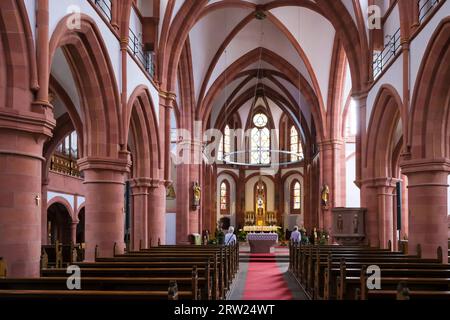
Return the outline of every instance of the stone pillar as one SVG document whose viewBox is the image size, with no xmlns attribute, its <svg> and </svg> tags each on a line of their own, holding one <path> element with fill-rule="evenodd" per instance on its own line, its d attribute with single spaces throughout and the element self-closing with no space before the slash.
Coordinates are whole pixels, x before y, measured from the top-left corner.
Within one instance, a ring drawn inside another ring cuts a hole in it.
<svg viewBox="0 0 450 320">
<path fill-rule="evenodd" d="M 327 207 L 321 207 L 323 226 L 324 229 L 331 233 L 332 221 L 331 208 L 343 206 L 341 192 L 342 191 L 341 187 L 340 164 L 342 148 L 344 147 L 343 141 L 337 140 L 330 140 L 328 141 L 324 141 L 319 144 L 320 156 L 321 160 L 322 178 L 323 183 L 329 186 L 330 191 L 329 198 L 329 202 Z M 320 188 L 322 191 L 323 185 Z"/>
<path fill-rule="evenodd" d="M 356 135 L 356 182 L 359 183 L 362 179 L 363 173 L 362 164 L 364 160 L 364 150 L 366 150 L 367 140 L 366 138 L 367 134 L 367 102 L 368 92 L 361 92 L 359 93 L 353 93 L 352 96 L 357 107 L 358 118 L 359 120 L 357 124 L 357 132 L 360 133 Z M 360 199 L 363 200 L 363 197 Z M 363 202 L 360 203 L 363 205 Z"/>
<path fill-rule="evenodd" d="M 394 206 L 394 193 L 396 182 L 398 180 L 391 178 L 366 179 L 361 185 L 361 191 L 364 196 L 366 209 L 367 207 L 366 222 L 366 229 L 367 239 L 371 246 L 376 246 L 382 248 L 387 248 L 390 240 L 394 246 L 394 217 L 395 213 Z"/>
<path fill-rule="evenodd" d="M 154 179 L 151 186 L 149 190 L 148 205 L 148 219 L 148 245 L 156 246 L 159 240 L 164 245 L 166 240 L 165 234 L 166 228 L 166 187 L 164 181 Z M 178 236 L 178 229 L 177 234 Z"/>
<path fill-rule="evenodd" d="M 148 227 L 148 215 L 147 213 L 149 208 L 148 203 L 149 191 L 150 183 L 150 179 L 141 178 L 137 179 L 133 179 L 131 182 L 132 210 L 131 227 L 131 250 L 139 250 L 141 244 L 143 248 L 146 248 L 148 243 L 148 235 L 147 231 Z"/>
<path fill-rule="evenodd" d="M 189 227 L 190 197 L 189 168 L 189 164 L 178 164 L 177 167 L 177 201 L 176 224 L 176 240 L 177 244 L 188 244 Z"/>
<path fill-rule="evenodd" d="M 79 221 L 73 221 L 70 226 L 70 239 L 71 243 L 75 244 L 77 243 L 76 238 L 77 224 L 78 226 Z"/>
<path fill-rule="evenodd" d="M 409 230 L 408 249 L 411 254 L 415 253 L 417 245 L 420 244 L 422 249 L 423 258 L 435 258 L 436 256 L 438 247 L 441 247 L 444 255 L 444 263 L 448 263 L 447 259 L 448 245 L 448 226 L 447 217 L 448 213 L 447 202 L 448 175 L 450 171 L 450 164 L 447 158 L 446 160 L 412 160 L 406 161 L 401 165 L 402 169 L 402 173 L 408 177 L 408 193 L 409 221 L 408 226 Z"/>
<path fill-rule="evenodd" d="M 117 244 L 117 252 L 121 252 L 125 249 L 124 236 L 124 224 L 125 220 L 124 199 L 125 174 L 129 171 L 130 163 L 128 159 L 94 158 L 83 158 L 78 161 L 79 169 L 84 173 L 85 201 L 85 208 L 86 212 L 85 219 L 86 261 L 93 261 L 95 257 L 95 247 L 98 246 L 98 252 L 100 257 L 109 257 L 113 255 L 114 242 Z"/>
<path fill-rule="evenodd" d="M 378 179 L 376 186 L 377 190 L 378 210 L 373 214 L 378 214 L 378 223 L 379 243 L 381 248 L 388 248 L 389 240 L 394 246 L 394 206 L 393 202 L 394 200 L 393 193 L 395 189 L 395 182 L 391 179 Z"/>
<path fill-rule="evenodd" d="M 364 205 L 361 207 L 367 208 L 366 221 L 366 240 L 372 247 L 376 247 L 380 246 L 379 231 L 379 226 L 378 219 L 379 221 L 378 208 L 378 200 L 377 191 L 372 181 L 363 181 L 360 185 L 362 197 L 364 200 Z"/>
<path fill-rule="evenodd" d="M 39 277 L 39 266 L 41 239 L 42 235 L 41 231 L 42 201 L 41 185 L 42 157 L 42 151 L 45 135 L 34 135 L 26 132 L 10 130 L 2 126 L 4 120 L 0 115 L 0 249 L 0 255 L 6 260 L 9 277 Z M 13 124 L 17 127 L 19 122 Z"/>
<path fill-rule="evenodd" d="M 42 201 L 41 210 L 41 244 L 44 245 L 48 244 L 47 216 L 47 207 L 48 199 L 47 195 L 48 189 L 48 182 L 49 184 L 48 178 L 44 178 L 42 182 L 41 189 L 41 197 Z"/>
</svg>

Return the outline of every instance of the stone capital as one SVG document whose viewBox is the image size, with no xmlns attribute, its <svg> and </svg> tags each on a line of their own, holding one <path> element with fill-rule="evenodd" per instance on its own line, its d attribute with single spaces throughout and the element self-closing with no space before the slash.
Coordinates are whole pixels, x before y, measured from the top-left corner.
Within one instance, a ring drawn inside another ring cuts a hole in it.
<svg viewBox="0 0 450 320">
<path fill-rule="evenodd" d="M 53 116 L 53 114 L 26 111 L 19 111 L 11 109 L 0 108 L 0 128 L 5 129 L 10 129 L 12 130 L 26 132 L 38 135 L 42 135 L 45 141 L 48 138 L 53 136 L 53 130 L 56 125 L 56 121 Z"/>
<path fill-rule="evenodd" d="M 172 92 L 168 92 L 161 90 L 159 91 L 160 105 L 166 108 L 172 109 L 173 107 L 173 103 L 176 99 L 176 94 Z"/>
<path fill-rule="evenodd" d="M 79 167 L 80 171 L 92 170 L 109 171 L 114 171 L 118 172 L 125 173 L 130 171 L 131 163 L 129 159 L 123 159 L 104 157 L 85 157 L 78 160 L 77 163 Z"/>
<path fill-rule="evenodd" d="M 366 185 L 371 188 L 378 188 L 382 189 L 387 188 L 395 188 L 397 182 L 401 181 L 402 180 L 391 177 L 379 177 L 375 178 L 371 178 L 365 179 L 360 181 L 361 185 Z"/>
<path fill-rule="evenodd" d="M 352 98 L 356 101 L 366 100 L 368 96 L 369 92 L 368 90 L 362 90 L 358 92 L 353 92 L 351 95 Z"/>
<path fill-rule="evenodd" d="M 342 148 L 344 144 L 344 141 L 339 139 L 328 139 L 330 140 L 326 140 L 320 141 L 318 144 L 320 152 L 321 151 L 327 150 L 338 149 Z"/>
<path fill-rule="evenodd" d="M 402 170 L 402 174 L 409 175 L 417 173 L 420 174 L 424 173 L 443 172 L 450 173 L 450 158 L 438 158 L 436 159 L 418 159 L 404 160 L 399 164 Z"/>
</svg>

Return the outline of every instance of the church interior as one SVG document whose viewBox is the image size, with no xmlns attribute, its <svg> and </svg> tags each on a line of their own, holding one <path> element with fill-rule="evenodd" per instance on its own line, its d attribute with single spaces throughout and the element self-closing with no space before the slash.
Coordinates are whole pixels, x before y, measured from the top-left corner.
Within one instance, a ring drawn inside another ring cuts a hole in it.
<svg viewBox="0 0 450 320">
<path fill-rule="evenodd" d="M 0 13 L 0 301 L 70 301 L 82 297 L 90 301 L 117 300 L 391 300 L 450 299 L 450 1 L 441 0 L 1 0 Z"/>
</svg>

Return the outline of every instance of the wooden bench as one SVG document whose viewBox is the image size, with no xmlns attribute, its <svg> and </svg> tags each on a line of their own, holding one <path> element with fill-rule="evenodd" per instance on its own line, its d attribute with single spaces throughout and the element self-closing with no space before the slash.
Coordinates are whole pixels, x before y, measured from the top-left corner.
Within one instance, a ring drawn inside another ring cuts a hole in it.
<svg viewBox="0 0 450 320">
<path fill-rule="evenodd" d="M 450 291 L 448 290 L 439 291 L 429 290 L 410 290 L 408 286 L 402 282 L 398 284 L 398 285 L 396 290 L 369 290 L 367 293 L 367 298 L 371 300 L 380 299 L 385 299 L 408 300 L 443 300 L 450 301 Z"/>
<path fill-rule="evenodd" d="M 196 300 L 201 298 L 199 285 L 206 282 L 206 278 L 199 278 L 195 267 L 191 272 L 191 277 L 153 277 L 149 278 L 127 277 L 123 278 L 117 277 L 112 278 L 100 277 L 83 277 L 80 279 L 81 291 L 139 291 L 143 292 L 147 291 L 166 292 L 166 296 L 171 283 L 177 283 L 177 289 L 186 292 L 191 292 L 190 296 L 185 296 L 185 298 Z M 67 290 L 74 292 L 79 290 L 69 290 L 67 286 L 67 277 L 49 277 L 47 278 L 20 278 L 16 279 L 12 278 L 4 279 L 0 279 L 0 290 L 41 291 L 39 290 L 52 291 L 62 291 Z"/>
</svg>

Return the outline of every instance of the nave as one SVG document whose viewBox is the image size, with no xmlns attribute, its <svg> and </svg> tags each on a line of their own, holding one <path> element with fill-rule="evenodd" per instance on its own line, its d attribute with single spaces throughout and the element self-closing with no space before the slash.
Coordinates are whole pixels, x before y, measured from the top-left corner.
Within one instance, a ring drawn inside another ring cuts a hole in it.
<svg viewBox="0 0 450 320">
<path fill-rule="evenodd" d="M 145 301 L 213 301 L 265 299 L 274 300 L 448 299 L 450 210 L 450 0 L 0 0 L 0 301 Z M 380 271 L 380 279 L 370 277 Z"/>
</svg>

